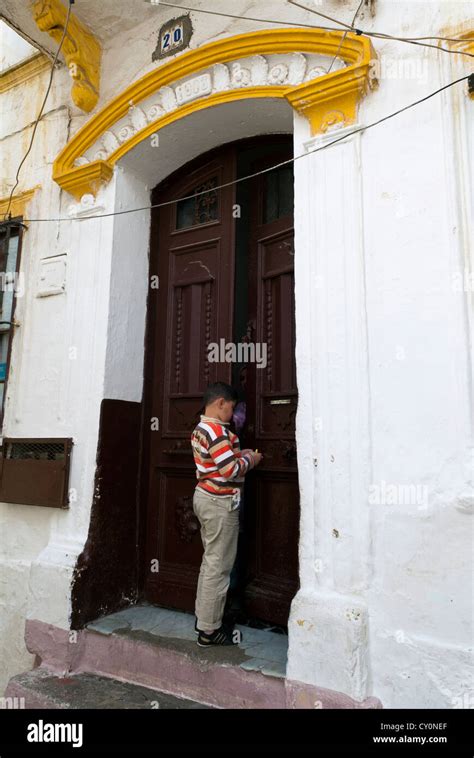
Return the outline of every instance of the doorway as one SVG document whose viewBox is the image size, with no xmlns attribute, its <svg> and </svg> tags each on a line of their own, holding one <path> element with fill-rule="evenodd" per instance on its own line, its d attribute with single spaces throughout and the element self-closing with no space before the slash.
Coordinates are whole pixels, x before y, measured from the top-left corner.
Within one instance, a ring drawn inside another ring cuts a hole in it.
<svg viewBox="0 0 474 758">
<path fill-rule="evenodd" d="M 242 509 L 238 558 L 233 577 L 249 618 L 286 627 L 291 601 L 298 589 L 299 494 L 295 436 L 297 397 L 295 356 L 294 252 L 293 235 L 293 167 L 291 162 L 267 173 L 266 169 L 292 158 L 292 137 L 271 135 L 226 145 L 199 157 L 166 179 L 152 192 L 152 204 L 166 204 L 152 211 L 150 258 L 151 290 L 148 316 L 145 378 L 142 492 L 146 502 L 146 525 L 142 554 L 143 598 L 153 604 L 193 612 L 202 548 L 198 523 L 191 508 L 196 479 L 189 437 L 202 412 L 202 397 L 207 384 L 216 381 L 230 382 L 238 389 L 242 413 L 238 430 L 242 446 L 258 449 L 265 455 L 261 465 L 247 476 Z M 218 347 L 219 360 L 211 359 L 209 345 Z M 235 183 L 236 179 L 256 173 L 256 178 Z M 236 345 L 235 355 L 225 347 Z"/>
</svg>

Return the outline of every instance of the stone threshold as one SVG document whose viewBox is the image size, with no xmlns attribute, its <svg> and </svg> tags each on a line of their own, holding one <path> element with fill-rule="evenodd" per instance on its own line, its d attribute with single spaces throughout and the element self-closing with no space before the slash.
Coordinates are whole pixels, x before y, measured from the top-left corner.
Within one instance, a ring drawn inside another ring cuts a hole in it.
<svg viewBox="0 0 474 758">
<path fill-rule="evenodd" d="M 48 672 L 61 677 L 73 677 L 80 674 L 90 674 L 154 690 L 160 693 L 214 708 L 285 709 L 355 708 L 382 708 L 380 701 L 372 696 L 361 703 L 342 693 L 287 679 L 285 675 L 288 638 L 284 635 L 264 630 L 235 625 L 242 634 L 241 645 L 229 647 L 200 648 L 196 643 L 193 615 L 144 604 L 140 604 L 95 620 L 77 632 L 59 628 L 37 620 L 27 619 L 25 639 L 28 650 L 37 656 L 37 663 Z"/>
</svg>

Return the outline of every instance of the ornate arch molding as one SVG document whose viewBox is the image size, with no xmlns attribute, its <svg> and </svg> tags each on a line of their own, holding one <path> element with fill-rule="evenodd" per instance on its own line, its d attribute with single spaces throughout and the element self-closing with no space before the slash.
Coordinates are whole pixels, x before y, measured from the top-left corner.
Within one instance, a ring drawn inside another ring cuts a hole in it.
<svg viewBox="0 0 474 758">
<path fill-rule="evenodd" d="M 313 30 L 301 29 L 282 29 L 253 32 L 219 40 L 190 51 L 155 69 L 128 87 L 104 107 L 81 128 L 56 158 L 53 169 L 53 179 L 65 190 L 79 200 L 84 194 L 95 194 L 101 184 L 110 180 L 115 163 L 139 143 L 166 126 L 199 110 L 242 99 L 267 97 L 284 98 L 300 113 L 310 120 L 313 135 L 322 132 L 335 125 L 345 126 L 355 121 L 358 102 L 375 83 L 371 67 L 375 54 L 369 39 L 352 33 L 326 32 L 317 28 Z M 337 54 L 336 70 L 326 75 L 325 63 Z"/>
</svg>

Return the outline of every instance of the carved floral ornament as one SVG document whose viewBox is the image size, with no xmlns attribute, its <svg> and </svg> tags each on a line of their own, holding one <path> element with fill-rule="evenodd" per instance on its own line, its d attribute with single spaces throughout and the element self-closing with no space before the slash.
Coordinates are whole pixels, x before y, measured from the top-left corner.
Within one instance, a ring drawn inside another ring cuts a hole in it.
<svg viewBox="0 0 474 758">
<path fill-rule="evenodd" d="M 375 57 L 370 41 L 362 36 L 332 32 L 317 30 L 285 29 L 251 33 L 223 39 L 178 56 L 172 61 L 158 67 L 127 88 L 96 115 L 74 136 L 55 161 L 53 177 L 61 187 L 79 199 L 86 193 L 95 195 L 101 184 L 110 180 L 115 163 L 138 144 L 171 123 L 200 109 L 244 98 L 261 97 L 284 98 L 300 113 L 310 120 L 313 134 L 322 133 L 335 126 L 346 126 L 355 121 L 358 102 L 375 83 L 371 66 Z M 339 56 L 329 74 L 325 73 L 336 52 Z"/>
</svg>

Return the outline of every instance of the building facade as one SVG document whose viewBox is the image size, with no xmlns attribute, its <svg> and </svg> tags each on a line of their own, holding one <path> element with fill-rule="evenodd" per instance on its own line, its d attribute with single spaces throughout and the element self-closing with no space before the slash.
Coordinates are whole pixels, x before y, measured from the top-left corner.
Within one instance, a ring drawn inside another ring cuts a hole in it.
<svg viewBox="0 0 474 758">
<path fill-rule="evenodd" d="M 56 0 L 33 3 L 3 0 L 3 17 L 36 47 L 24 60 L 7 59 L 2 75 L 3 171 L 0 206 L 10 218 L 5 269 L 18 284 L 6 318 L 1 520 L 1 686 L 36 663 L 33 648 L 24 637 L 83 629 L 87 623 L 144 600 L 160 606 L 191 611 L 199 540 L 190 510 L 193 474 L 186 440 L 208 380 L 236 381 L 232 361 L 209 362 L 207 345 L 239 341 L 265 346 L 265 363 L 245 373 L 251 438 L 268 462 L 253 487 L 252 578 L 245 595 L 256 616 L 288 627 L 286 681 L 319 688 L 352 705 L 419 708 L 472 707 L 472 291 L 473 101 L 466 78 L 472 69 L 474 24 L 468 2 L 364 2 L 353 33 L 315 15 L 315 10 L 350 24 L 355 4 L 338 0 L 296 6 L 285 2 L 192 3 L 195 11 L 146 3 L 75 3 L 42 120 L 10 204 L 9 197 L 48 83 L 52 59 L 65 25 L 66 5 Z M 456 80 L 463 80 L 379 125 L 372 124 Z M 393 39 L 429 37 L 430 47 Z"/>
</svg>

